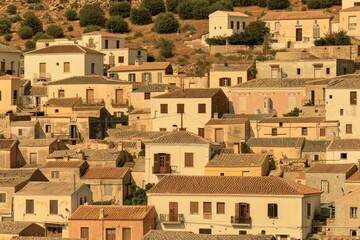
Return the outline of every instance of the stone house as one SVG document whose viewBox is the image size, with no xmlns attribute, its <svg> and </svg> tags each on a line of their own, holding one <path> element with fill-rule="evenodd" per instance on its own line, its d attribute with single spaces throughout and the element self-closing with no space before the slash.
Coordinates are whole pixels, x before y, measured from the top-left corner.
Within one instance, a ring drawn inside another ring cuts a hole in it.
<svg viewBox="0 0 360 240">
<path fill-rule="evenodd" d="M 349 163 L 358 164 L 358 160 L 360 159 L 360 154 L 359 149 L 360 143 L 360 139 L 334 139 L 330 144 L 327 149 L 326 154 L 326 162 L 329 163 Z"/>
<path fill-rule="evenodd" d="M 44 237 L 45 235 L 45 229 L 42 227 L 36 224 L 27 222 L 12 222 L 6 221 L 8 222 L 1 222 L 0 220 L 0 240 L 6 240 L 11 239 L 14 237 L 34 237 L 32 236 Z"/>
<path fill-rule="evenodd" d="M 228 37 L 236 33 L 238 33 L 243 32 L 245 28 L 248 24 L 249 20 L 248 21 L 249 16 L 243 13 L 238 12 L 222 11 L 219 10 L 214 12 L 209 15 L 209 38 L 212 38 L 218 36 L 224 37 Z"/>
<path fill-rule="evenodd" d="M 303 159 L 307 159 L 309 165 L 315 164 L 317 162 L 322 162 L 326 161 L 327 157 L 326 158 L 327 153 L 327 149 L 331 142 L 331 140 L 307 140 L 306 138 L 304 146 L 302 150 L 301 157 Z"/>
<path fill-rule="evenodd" d="M 12 75 L 1 75 L 0 73 L 0 103 L 2 107 L 1 106 L 0 114 L 4 114 L 8 112 L 16 112 L 17 110 L 17 104 L 19 103 L 20 95 L 19 91 L 20 89 L 20 78 L 16 77 Z M 0 54 L 1 52 L 1 45 L 3 44 L 0 44 Z"/>
<path fill-rule="evenodd" d="M 45 134 L 44 134 L 38 121 L 12 121 L 10 126 L 11 130 L 11 137 L 21 139 L 25 138 L 32 139 L 37 139 L 45 137 Z"/>
<path fill-rule="evenodd" d="M 8 46 L 4 44 L 0 44 L 0 53 L 1 57 L 0 62 L 0 75 L 2 75 L 7 74 L 19 77 L 22 72 L 20 68 L 20 61 L 22 54 L 22 52 L 18 50 Z"/>
<path fill-rule="evenodd" d="M 2 168 L 7 169 L 20 167 L 24 165 L 24 161 L 23 163 L 19 155 L 19 148 L 18 150 L 19 141 L 15 139 L 0 139 L 0 168 Z"/>
<path fill-rule="evenodd" d="M 63 161 L 59 160 L 55 161 L 49 161 L 41 168 L 41 172 L 45 175 L 50 182 L 61 182 L 74 183 L 74 181 L 79 182 L 81 177 L 83 176 L 89 167 L 89 165 L 86 160 L 79 161 L 81 160 L 72 160 L 70 161 L 67 157 L 69 156 L 64 156 L 64 160 Z"/>
</svg>

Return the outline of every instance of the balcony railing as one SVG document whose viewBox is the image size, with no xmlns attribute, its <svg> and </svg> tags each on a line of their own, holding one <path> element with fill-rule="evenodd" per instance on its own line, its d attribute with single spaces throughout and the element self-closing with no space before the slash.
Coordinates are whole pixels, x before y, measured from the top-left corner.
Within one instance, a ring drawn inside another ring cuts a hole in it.
<svg viewBox="0 0 360 240">
<path fill-rule="evenodd" d="M 12 99 L 11 101 L 11 105 L 17 105 L 18 104 L 18 100 L 16 99 Z"/>
<path fill-rule="evenodd" d="M 105 103 L 104 99 L 100 99 L 100 98 L 98 99 L 93 98 L 89 99 L 82 99 L 82 105 L 98 106 L 105 106 Z"/>
<path fill-rule="evenodd" d="M 34 83 L 46 83 L 51 81 L 51 74 L 49 73 L 35 73 L 33 76 Z"/>
<path fill-rule="evenodd" d="M 251 225 L 251 217 L 245 217 L 231 216 L 231 222 L 232 224 Z"/>
<path fill-rule="evenodd" d="M 153 165 L 152 171 L 153 169 L 152 173 L 155 174 L 171 174 L 172 172 L 172 170 L 170 166 L 165 168 L 166 167 L 161 167 L 155 168 Z"/>
<path fill-rule="evenodd" d="M 128 100 L 119 101 L 115 99 L 111 99 L 111 103 L 112 107 L 117 107 L 119 108 L 128 107 Z"/>
<path fill-rule="evenodd" d="M 160 214 L 160 222 L 164 223 L 173 224 L 180 224 L 184 222 L 184 215 L 182 214 Z"/>
<path fill-rule="evenodd" d="M 324 106 L 325 104 L 325 100 L 320 99 L 312 101 L 311 99 L 303 99 L 302 101 L 302 105 L 305 106 Z"/>
</svg>

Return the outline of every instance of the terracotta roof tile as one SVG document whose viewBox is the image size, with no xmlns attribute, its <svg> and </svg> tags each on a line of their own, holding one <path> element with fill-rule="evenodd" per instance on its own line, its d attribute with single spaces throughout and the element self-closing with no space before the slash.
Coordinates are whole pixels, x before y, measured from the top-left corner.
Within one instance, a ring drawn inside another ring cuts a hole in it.
<svg viewBox="0 0 360 240">
<path fill-rule="evenodd" d="M 29 195 L 37 195 L 42 196 L 46 195 L 63 196 L 67 196 L 72 194 L 82 187 L 84 184 L 79 185 L 79 183 L 76 187 L 76 190 L 74 190 L 74 184 L 72 183 L 58 182 L 30 182 L 15 194 L 20 195 L 26 196 Z"/>
<path fill-rule="evenodd" d="M 89 48 L 74 44 L 70 44 L 68 45 L 58 45 L 50 46 L 48 47 L 35 50 L 25 53 L 25 55 L 36 54 L 63 54 L 70 53 L 70 54 L 74 53 L 78 53 L 87 54 L 85 53 L 92 54 L 105 55 L 105 54 L 95 50 Z"/>
<path fill-rule="evenodd" d="M 55 142 L 59 141 L 58 140 L 54 138 L 52 139 L 19 139 L 20 142 L 19 147 L 48 147 Z"/>
<path fill-rule="evenodd" d="M 132 220 L 143 220 L 149 212 L 153 210 L 154 206 L 102 206 L 86 205 L 82 205 L 72 214 L 69 220 L 98 220 L 99 218 L 100 209 L 104 209 L 104 220 L 127 220 L 131 221 Z"/>
<path fill-rule="evenodd" d="M 52 98 L 48 100 L 48 106 L 55 107 L 66 107 L 70 108 L 75 106 L 77 104 L 81 102 L 81 98 L 76 98 L 77 97 L 73 98 Z"/>
<path fill-rule="evenodd" d="M 124 84 L 129 85 L 133 84 L 132 82 L 120 80 L 111 79 L 104 76 L 94 75 L 89 75 L 85 76 L 75 76 L 55 81 L 48 83 L 48 85 L 63 85 L 82 84 L 112 84 L 114 85 L 119 84 Z"/>
<path fill-rule="evenodd" d="M 230 16 L 246 17 L 250 17 L 249 16 L 243 13 L 234 11 L 223 11 L 219 10 L 213 13 L 219 12 L 222 13 L 224 13 Z"/>
<path fill-rule="evenodd" d="M 82 179 L 122 179 L 125 175 L 127 173 L 130 171 L 130 170 L 131 169 L 122 167 L 123 168 L 115 167 L 90 167 L 86 172 L 81 178 Z"/>
<path fill-rule="evenodd" d="M 348 178 L 347 178 L 346 182 L 360 182 L 360 173 L 358 172 L 357 172 L 353 174 Z"/>
<path fill-rule="evenodd" d="M 330 140 L 307 140 L 306 138 L 304 146 L 302 151 L 305 152 L 326 152 L 327 149 L 331 142 Z"/>
<path fill-rule="evenodd" d="M 226 64 L 228 65 L 222 64 L 212 64 L 211 67 L 210 72 L 224 72 L 241 71 L 247 71 L 248 69 L 251 65 L 249 64 Z"/>
<path fill-rule="evenodd" d="M 219 176 L 192 176 L 168 175 L 163 178 L 153 188 L 148 191 L 148 195 L 165 193 L 170 194 L 187 194 L 191 195 L 202 194 L 219 194 L 240 195 L 244 194 L 263 195 L 297 195 L 320 194 L 322 193 L 317 189 L 302 185 L 289 180 L 276 177 L 241 177 Z"/>
<path fill-rule="evenodd" d="M 360 149 L 360 139 L 334 139 L 330 144 L 328 148 L 328 151 L 359 151 Z"/>
<path fill-rule="evenodd" d="M 222 118 L 220 119 L 211 119 L 204 125 L 227 125 L 244 124 L 249 121 L 245 118 Z"/>
<path fill-rule="evenodd" d="M 0 44 L 0 52 L 15 53 L 22 53 L 22 52 L 16 49 L 3 44 Z"/>
<path fill-rule="evenodd" d="M 149 108 L 144 108 L 138 109 L 140 108 L 136 109 L 135 109 L 129 113 L 129 115 L 142 114 L 149 114 L 151 113 L 151 109 Z"/>
<path fill-rule="evenodd" d="M 263 119 L 258 123 L 281 123 L 279 122 L 286 123 L 316 123 L 323 122 L 325 121 L 325 117 L 268 117 Z"/>
<path fill-rule="evenodd" d="M 125 140 L 136 140 L 147 141 L 152 140 L 158 137 L 165 135 L 166 135 L 170 132 L 158 131 L 146 131 L 148 132 L 142 131 L 125 131 L 118 129 L 108 129 L 107 132 L 110 138 L 113 138 Z"/>
<path fill-rule="evenodd" d="M 348 75 L 341 76 L 334 78 L 333 77 L 327 87 L 327 89 L 356 89 L 360 88 L 360 74 L 346 74 Z"/>
<path fill-rule="evenodd" d="M 304 87 L 306 83 L 317 79 L 298 79 L 282 78 L 274 79 L 266 78 L 264 79 L 255 79 L 230 87 L 234 89 L 238 88 L 242 89 L 243 88 L 262 88 L 260 89 L 269 88 L 300 88 Z"/>
<path fill-rule="evenodd" d="M 5 169 L 1 170 L 0 168 L 0 186 L 3 187 L 12 187 L 24 182 L 29 181 L 30 179 L 37 170 L 38 172 L 38 169 Z"/>
<path fill-rule="evenodd" d="M 14 222 L 4 221 L 0 221 L 0 234 L 19 234 L 25 230 L 25 229 L 34 224 L 35 223 L 27 222 L 20 222 L 18 221 Z"/>
<path fill-rule="evenodd" d="M 115 161 L 119 159 L 121 151 L 114 149 L 80 149 L 84 152 L 84 156 L 87 161 Z M 48 156 L 47 159 L 53 159 L 64 158 L 62 157 L 67 156 L 71 159 L 78 159 L 79 157 L 78 152 L 77 154 L 75 150 L 57 150 L 59 151 L 55 151 Z"/>
<path fill-rule="evenodd" d="M 107 72 L 111 73 L 112 72 L 123 72 L 136 71 L 155 70 L 164 70 L 168 67 L 172 65 L 171 64 L 170 62 L 145 62 L 139 65 L 125 65 L 117 66 L 110 68 Z"/>
<path fill-rule="evenodd" d="M 220 154 L 218 155 L 217 155 L 211 160 L 207 163 L 205 167 L 209 168 L 210 167 L 258 167 L 262 165 L 267 158 L 267 154 Z"/>
<path fill-rule="evenodd" d="M 310 11 L 310 10 L 305 12 L 303 11 L 275 11 L 269 12 L 264 16 L 260 18 L 262 21 L 281 20 L 292 20 L 313 19 L 330 19 L 335 15 L 328 12 L 322 11 Z"/>
<path fill-rule="evenodd" d="M 20 80 L 20 78 L 12 75 L 6 74 L 5 75 L 1 75 L 0 78 L 0 80 Z"/>
<path fill-rule="evenodd" d="M 34 127 L 37 123 L 38 125 L 38 121 L 14 121 L 10 123 L 11 125 L 11 127 Z"/>
<path fill-rule="evenodd" d="M 173 85 L 167 84 L 135 84 L 137 85 L 133 85 L 133 89 L 132 92 L 165 92 L 166 88 L 169 88 L 170 91 L 172 91 L 176 89 L 178 89 L 179 88 Z"/>
<path fill-rule="evenodd" d="M 214 88 L 208 89 L 202 88 L 194 89 L 196 88 L 192 89 L 176 90 L 175 91 L 163 94 L 153 97 L 154 98 L 211 98 L 218 93 L 223 91 L 219 88 Z"/>
<path fill-rule="evenodd" d="M 135 164 L 132 170 L 132 172 L 145 172 L 145 158 L 140 156 L 141 157 L 139 157 L 135 160 Z"/>
<path fill-rule="evenodd" d="M 95 35 L 100 35 L 106 37 L 122 38 L 126 38 L 126 35 L 120 34 L 109 33 L 107 32 L 94 31 L 94 32 L 85 33 L 81 34 L 84 36 Z"/>
<path fill-rule="evenodd" d="M 150 143 L 163 144 L 210 144 L 210 141 L 207 140 L 193 133 L 186 131 L 177 131 L 173 132 L 169 132 L 165 135 L 159 137 L 150 142 Z"/>
<path fill-rule="evenodd" d="M 296 178 L 297 179 L 305 179 L 305 172 L 303 171 L 301 172 L 300 172 Z"/>
<path fill-rule="evenodd" d="M 271 117 L 271 114 L 229 114 L 225 113 L 222 118 L 246 118 L 250 120 L 251 122 L 252 120 L 257 121 L 261 120 L 265 117 Z"/>
<path fill-rule="evenodd" d="M 75 161 L 77 160 L 69 161 L 65 161 L 57 160 L 55 161 L 50 161 L 46 163 L 45 168 L 78 168 L 82 166 L 82 165 L 86 163 L 86 161 Z"/>
<path fill-rule="evenodd" d="M 247 144 L 251 147 L 277 147 L 296 148 L 302 148 L 304 144 L 305 140 L 305 138 L 250 138 L 247 142 Z"/>
<path fill-rule="evenodd" d="M 15 139 L 0 139 L 0 150 L 10 150 L 14 144 L 15 144 L 19 141 Z"/>
<path fill-rule="evenodd" d="M 45 86 L 31 86 L 30 91 L 30 95 L 33 96 L 47 96 L 48 92 L 47 94 L 47 87 Z"/>
<path fill-rule="evenodd" d="M 354 171 L 355 168 L 357 171 L 357 168 L 355 164 L 348 163 L 342 164 L 332 164 L 318 163 L 314 165 L 307 170 L 306 173 L 329 173 L 327 174 L 335 173 L 340 174 L 338 173 L 344 174 L 348 173 L 350 171 Z"/>
</svg>

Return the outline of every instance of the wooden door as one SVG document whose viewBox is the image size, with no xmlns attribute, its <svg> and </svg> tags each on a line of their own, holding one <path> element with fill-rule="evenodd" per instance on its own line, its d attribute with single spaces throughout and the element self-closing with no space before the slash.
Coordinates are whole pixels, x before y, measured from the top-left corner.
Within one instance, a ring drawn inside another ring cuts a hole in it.
<svg viewBox="0 0 360 240">
<path fill-rule="evenodd" d="M 94 89 L 87 89 L 86 92 L 86 102 L 88 103 L 92 103 L 94 100 Z"/>
<path fill-rule="evenodd" d="M 203 218 L 206 219 L 212 219 L 212 209 L 211 202 L 204 202 L 203 205 Z"/>
<path fill-rule="evenodd" d="M 297 28 L 296 31 L 296 41 L 302 41 L 302 28 Z"/>
<path fill-rule="evenodd" d="M 131 228 L 123 228 L 122 233 L 122 240 L 131 240 Z"/>
<path fill-rule="evenodd" d="M 40 63 L 39 66 L 39 70 L 40 76 L 45 76 L 46 70 L 46 63 Z"/>
<path fill-rule="evenodd" d="M 170 170 L 170 154 L 159 154 L 159 172 L 162 173 L 168 173 L 172 172 Z"/>
<path fill-rule="evenodd" d="M 123 100 L 123 89 L 116 89 L 115 96 L 116 94 L 116 100 L 115 98 L 116 104 L 122 104 Z"/>
<path fill-rule="evenodd" d="M 106 229 L 106 240 L 116 240 L 116 229 L 112 229 L 113 228 L 109 229 Z"/>
<path fill-rule="evenodd" d="M 176 202 L 169 202 L 169 221 L 172 222 L 178 221 L 178 203 Z"/>
<path fill-rule="evenodd" d="M 2 61 L 1 63 L 0 70 L 1 72 L 5 72 L 5 61 Z"/>
<path fill-rule="evenodd" d="M 89 239 L 89 228 L 87 227 L 81 227 L 81 231 L 80 235 L 81 233 L 81 238 L 85 239 Z"/>
</svg>

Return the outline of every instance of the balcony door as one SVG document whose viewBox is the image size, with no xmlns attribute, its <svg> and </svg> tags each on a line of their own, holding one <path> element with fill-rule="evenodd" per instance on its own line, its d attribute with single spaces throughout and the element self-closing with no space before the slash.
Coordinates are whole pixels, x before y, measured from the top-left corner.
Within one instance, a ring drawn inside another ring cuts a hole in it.
<svg viewBox="0 0 360 240">
<path fill-rule="evenodd" d="M 302 41 L 302 28 L 297 28 L 296 31 L 296 41 Z"/>
<path fill-rule="evenodd" d="M 0 70 L 1 72 L 5 72 L 5 61 L 2 61 L 0 66 Z"/>
<path fill-rule="evenodd" d="M 94 100 L 94 89 L 86 89 L 86 102 L 88 103 L 92 103 Z"/>
<path fill-rule="evenodd" d="M 153 173 L 157 174 L 160 173 L 171 173 L 170 162 L 170 154 L 162 153 L 158 153 L 160 154 L 154 154 L 154 162 Z"/>
<path fill-rule="evenodd" d="M 40 63 L 39 65 L 39 69 L 40 77 L 45 77 L 46 75 L 46 63 Z"/>
<path fill-rule="evenodd" d="M 170 222 L 174 222 L 178 221 L 178 202 L 169 202 L 169 220 Z"/>
<path fill-rule="evenodd" d="M 115 96 L 116 94 L 116 104 L 122 104 L 123 98 L 123 89 L 116 89 Z"/>
<path fill-rule="evenodd" d="M 238 223 L 250 223 L 250 205 L 247 203 L 236 203 L 235 206 L 235 222 Z"/>
</svg>

